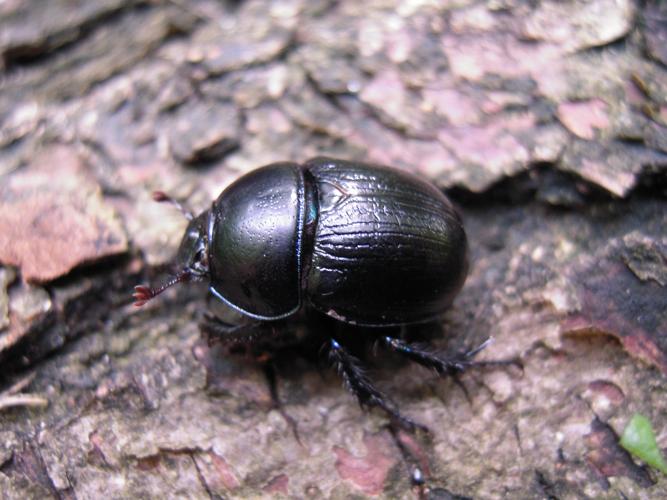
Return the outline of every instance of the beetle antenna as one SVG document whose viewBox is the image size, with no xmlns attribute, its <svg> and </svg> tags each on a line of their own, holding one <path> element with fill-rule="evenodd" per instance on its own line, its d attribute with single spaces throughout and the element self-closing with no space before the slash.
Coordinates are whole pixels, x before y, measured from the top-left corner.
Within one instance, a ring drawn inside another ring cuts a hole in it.
<svg viewBox="0 0 667 500">
<path fill-rule="evenodd" d="M 188 210 L 179 202 L 162 191 L 153 191 L 152 196 L 153 200 L 157 202 L 167 202 L 171 204 L 177 208 L 184 216 L 190 222 L 193 218 L 193 214 Z"/>
<path fill-rule="evenodd" d="M 153 288 L 142 285 L 135 286 L 133 297 L 135 300 L 134 304 L 136 307 L 140 307 L 153 298 L 160 294 L 168 288 L 176 284 L 189 279 L 191 274 L 189 270 L 184 270 L 174 276 L 166 283 L 157 288 Z"/>
</svg>

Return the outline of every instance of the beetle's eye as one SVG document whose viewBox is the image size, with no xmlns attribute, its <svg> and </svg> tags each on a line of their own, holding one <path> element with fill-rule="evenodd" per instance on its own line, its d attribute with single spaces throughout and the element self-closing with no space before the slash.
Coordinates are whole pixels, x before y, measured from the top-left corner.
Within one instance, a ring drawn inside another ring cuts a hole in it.
<svg viewBox="0 0 667 500">
<path fill-rule="evenodd" d="M 200 265 L 204 267 L 208 266 L 208 259 L 207 254 L 204 249 L 199 249 L 201 250 L 198 250 L 195 256 L 195 262 Z"/>
</svg>

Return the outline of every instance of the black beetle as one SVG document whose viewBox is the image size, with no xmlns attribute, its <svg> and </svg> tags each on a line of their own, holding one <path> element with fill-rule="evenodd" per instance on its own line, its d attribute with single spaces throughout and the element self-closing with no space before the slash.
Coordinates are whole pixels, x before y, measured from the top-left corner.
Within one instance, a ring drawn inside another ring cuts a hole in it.
<svg viewBox="0 0 667 500">
<path fill-rule="evenodd" d="M 210 208 L 196 217 L 191 216 L 176 258 L 177 273 L 164 285 L 155 289 L 139 285 L 135 289 L 135 305 L 140 306 L 176 282 L 209 280 L 211 294 L 252 320 L 234 326 L 209 316 L 203 329 L 225 341 L 240 342 L 261 338 L 261 326 L 293 316 L 306 306 L 347 324 L 376 327 L 389 327 L 430 321 L 442 314 L 462 287 L 468 270 L 466 235 L 460 217 L 446 196 L 432 185 L 406 172 L 376 165 L 325 158 L 315 158 L 302 165 L 286 162 L 270 164 L 244 175 L 224 190 Z M 361 370 L 359 361 L 332 335 L 328 344 L 330 356 L 349 388 L 364 406 L 379 406 L 395 419 L 409 427 L 417 425 L 401 415 L 393 404 L 375 388 Z M 453 374 L 472 364 L 471 358 L 484 346 L 448 358 L 393 336 L 379 334 L 380 341 L 389 348 L 442 374 Z M 156 199 L 173 201 L 158 192 Z"/>
</svg>

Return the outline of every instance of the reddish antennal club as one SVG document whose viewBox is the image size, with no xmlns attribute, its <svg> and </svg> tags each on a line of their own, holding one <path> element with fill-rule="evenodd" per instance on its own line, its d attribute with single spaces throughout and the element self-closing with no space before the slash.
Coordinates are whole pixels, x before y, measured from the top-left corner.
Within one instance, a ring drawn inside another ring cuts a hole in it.
<svg viewBox="0 0 667 500">
<path fill-rule="evenodd" d="M 136 292 L 132 295 L 135 300 L 134 304 L 136 307 L 140 307 L 144 305 L 148 301 L 156 295 L 151 288 L 147 287 L 143 285 L 138 285 L 134 288 Z"/>
<path fill-rule="evenodd" d="M 184 270 L 172 278 L 166 283 L 157 288 L 153 288 L 142 285 L 135 286 L 135 293 L 132 295 L 135 300 L 134 304 L 136 307 L 140 307 L 153 298 L 160 294 L 168 288 L 189 278 L 191 273 L 187 270 Z"/>
</svg>

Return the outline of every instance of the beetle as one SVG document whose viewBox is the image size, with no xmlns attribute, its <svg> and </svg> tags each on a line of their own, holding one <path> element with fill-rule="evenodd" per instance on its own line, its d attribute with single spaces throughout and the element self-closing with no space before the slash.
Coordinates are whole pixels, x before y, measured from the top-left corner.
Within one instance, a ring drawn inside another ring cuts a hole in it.
<svg viewBox="0 0 667 500">
<path fill-rule="evenodd" d="M 201 328 L 226 342 L 254 341 L 270 330 L 264 327 L 295 316 L 305 309 L 317 311 L 341 323 L 377 329 L 382 345 L 443 375 L 453 375 L 473 364 L 472 357 L 486 345 L 448 357 L 385 333 L 388 328 L 432 321 L 443 314 L 462 287 L 468 271 L 467 240 L 461 218 L 448 198 L 435 186 L 407 172 L 378 165 L 321 157 L 300 164 L 289 162 L 274 163 L 249 172 L 228 186 L 207 210 L 195 217 L 186 213 L 189 220 L 175 260 L 177 272 L 158 288 L 135 286 L 135 305 L 140 306 L 176 283 L 187 281 L 207 281 L 212 295 L 248 319 L 240 324 L 230 324 L 208 315 Z M 328 356 L 362 406 L 379 406 L 394 420 L 410 428 L 419 426 L 400 413 L 395 405 L 366 377 L 357 358 L 347 350 L 342 339 L 333 334 L 327 340 Z M 176 203 L 161 192 L 154 199 Z"/>
</svg>

